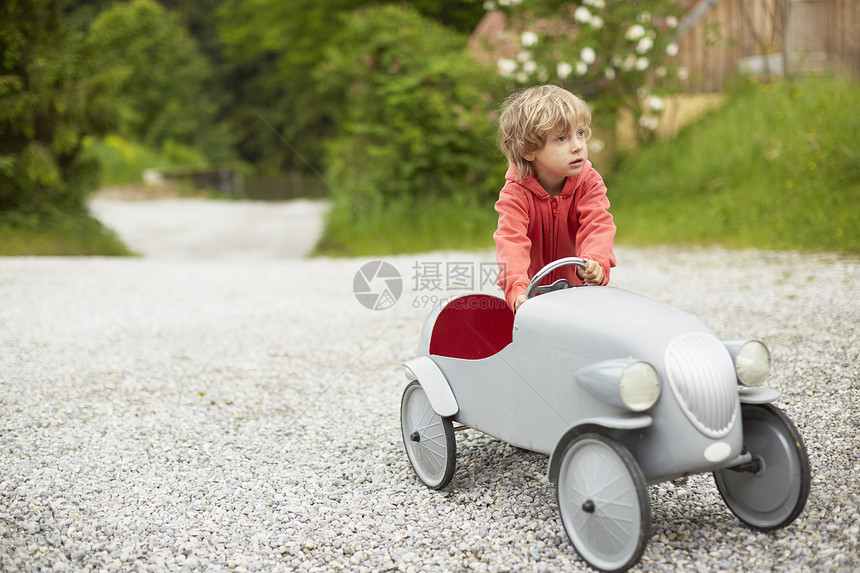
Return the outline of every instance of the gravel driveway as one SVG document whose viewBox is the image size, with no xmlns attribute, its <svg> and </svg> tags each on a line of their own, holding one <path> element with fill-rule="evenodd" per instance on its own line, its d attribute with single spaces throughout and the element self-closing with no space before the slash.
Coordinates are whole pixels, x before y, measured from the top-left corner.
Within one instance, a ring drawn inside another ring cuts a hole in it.
<svg viewBox="0 0 860 573">
<path fill-rule="evenodd" d="M 399 363 L 414 356 L 419 330 L 434 298 L 452 290 L 431 291 L 419 278 L 438 263 L 478 267 L 493 260 L 492 252 L 385 257 L 403 276 L 404 292 L 387 310 L 367 310 L 353 295 L 354 276 L 366 259 L 287 259 L 268 256 L 214 260 L 155 258 L 129 259 L 0 258 L 0 551 L 1 571 L 330 571 L 585 571 L 566 538 L 557 514 L 554 489 L 545 479 L 546 457 L 516 449 L 473 431 L 457 433 L 458 467 L 452 484 L 439 493 L 419 485 L 403 452 L 399 429 L 399 400 L 406 382 Z M 776 363 L 772 383 L 783 392 L 779 401 L 805 436 L 814 474 L 805 513 L 790 527 L 768 535 L 747 529 L 725 508 L 710 476 L 694 476 L 686 483 L 651 486 L 653 536 L 637 571 L 846 571 L 860 564 L 860 455 L 858 451 L 860 264 L 856 259 L 748 251 L 619 248 L 613 283 L 698 314 L 721 336 L 757 335 L 770 344 Z"/>
<path fill-rule="evenodd" d="M 322 217 L 327 207 L 326 201 L 303 199 L 281 202 L 244 201 L 238 202 L 223 200 L 164 198 L 153 200 L 132 200 L 100 197 L 92 200 L 90 206 L 94 215 L 106 225 L 116 231 L 133 251 L 151 258 L 186 259 L 259 259 L 263 260 L 301 257 L 310 253 L 323 228 Z"/>
</svg>

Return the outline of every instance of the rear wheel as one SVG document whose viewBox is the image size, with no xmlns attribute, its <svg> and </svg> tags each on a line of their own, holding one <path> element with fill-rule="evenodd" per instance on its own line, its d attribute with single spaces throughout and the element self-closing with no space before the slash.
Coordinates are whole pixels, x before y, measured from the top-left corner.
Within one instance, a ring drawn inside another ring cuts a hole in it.
<svg viewBox="0 0 860 573">
<path fill-rule="evenodd" d="M 743 404 L 742 409 L 743 439 L 745 448 L 752 456 L 752 462 L 735 467 L 716 471 L 712 474 L 720 494 L 731 511 L 744 523 L 759 530 L 772 530 L 781 528 L 791 523 L 801 512 L 806 502 L 810 488 L 811 474 L 807 453 L 800 433 L 784 412 L 769 404 Z"/>
<path fill-rule="evenodd" d="M 415 472 L 424 484 L 433 489 L 442 489 L 452 480 L 456 463 L 456 442 L 452 423 L 450 419 L 442 418 L 434 411 L 426 394 L 418 381 L 413 381 L 405 388 L 401 403 L 401 427 L 405 449 L 410 462 Z"/>
<path fill-rule="evenodd" d="M 578 437 L 568 445 L 561 460 L 557 488 L 558 505 L 563 525 L 572 544 L 581 557 L 593 567 L 605 571 L 623 571 L 635 565 L 640 559 L 648 542 L 650 527 L 650 505 L 644 478 L 638 463 L 624 446 L 611 438 L 597 433 L 587 433 Z"/>
</svg>

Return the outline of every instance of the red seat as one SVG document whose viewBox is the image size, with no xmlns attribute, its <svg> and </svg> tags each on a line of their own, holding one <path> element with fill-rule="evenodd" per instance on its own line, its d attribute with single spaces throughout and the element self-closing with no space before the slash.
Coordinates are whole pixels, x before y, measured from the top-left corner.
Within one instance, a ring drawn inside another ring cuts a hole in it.
<svg viewBox="0 0 860 573">
<path fill-rule="evenodd" d="M 432 332 L 429 350 L 431 354 L 455 358 L 470 359 L 486 358 L 497 353 L 512 341 L 514 314 L 502 298 L 483 294 L 473 294 L 457 298 L 449 302 L 441 311 L 437 317 Z"/>
</svg>

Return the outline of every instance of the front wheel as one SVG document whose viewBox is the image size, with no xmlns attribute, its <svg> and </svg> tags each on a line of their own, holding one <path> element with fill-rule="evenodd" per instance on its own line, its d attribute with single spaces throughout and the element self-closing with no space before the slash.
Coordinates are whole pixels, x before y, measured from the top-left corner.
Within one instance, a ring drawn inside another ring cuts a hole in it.
<svg viewBox="0 0 860 573">
<path fill-rule="evenodd" d="M 451 480 L 455 471 L 456 443 L 451 419 L 442 418 L 434 411 L 424 390 L 416 380 L 405 387 L 401 403 L 401 424 L 404 446 L 413 469 L 424 484 L 433 489 L 443 489 Z"/>
<path fill-rule="evenodd" d="M 743 404 L 742 409 L 743 439 L 745 448 L 752 456 L 751 462 L 738 467 L 719 470 L 713 473 L 714 479 L 721 496 L 731 511 L 744 523 L 759 530 L 772 530 L 781 528 L 789 524 L 801 513 L 809 494 L 811 474 L 807 453 L 800 433 L 784 412 L 769 404 Z"/>
<path fill-rule="evenodd" d="M 561 459 L 557 489 L 557 497 L 561 519 L 569 539 L 580 556 L 594 568 L 606 571 L 623 571 L 635 565 L 640 559 L 646 546 L 650 529 L 650 505 L 644 477 L 638 464 L 627 449 L 612 438 L 596 433 L 587 433 L 577 437 L 566 448 Z"/>
</svg>

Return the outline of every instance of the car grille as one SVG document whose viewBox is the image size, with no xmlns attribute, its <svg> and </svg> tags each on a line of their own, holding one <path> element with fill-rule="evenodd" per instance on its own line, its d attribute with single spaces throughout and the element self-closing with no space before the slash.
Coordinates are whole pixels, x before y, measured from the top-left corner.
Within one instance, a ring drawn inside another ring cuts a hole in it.
<svg viewBox="0 0 860 573">
<path fill-rule="evenodd" d="M 680 336 L 671 342 L 666 351 L 666 372 L 669 384 L 674 394 L 688 418 L 701 432 L 712 438 L 720 438 L 726 435 L 731 428 L 738 411 L 737 380 L 733 363 L 727 350 L 720 340 L 712 335 L 703 333 L 692 333 Z"/>
</svg>

